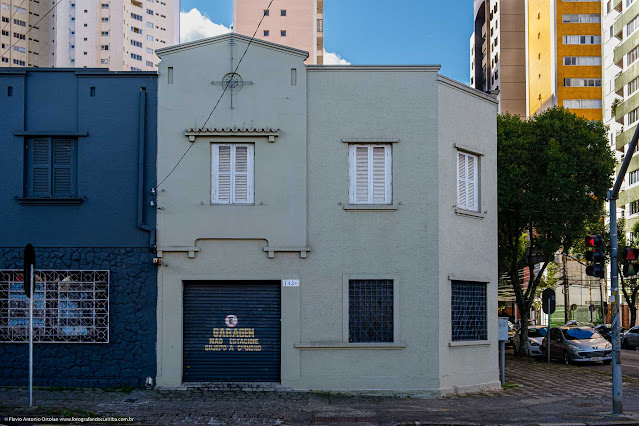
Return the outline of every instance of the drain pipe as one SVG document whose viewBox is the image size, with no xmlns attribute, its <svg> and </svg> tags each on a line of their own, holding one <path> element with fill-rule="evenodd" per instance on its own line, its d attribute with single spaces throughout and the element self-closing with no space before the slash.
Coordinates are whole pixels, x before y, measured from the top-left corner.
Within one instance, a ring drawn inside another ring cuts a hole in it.
<svg viewBox="0 0 639 426">
<path fill-rule="evenodd" d="M 144 188 L 144 174 L 145 152 L 145 135 L 146 113 L 146 88 L 142 87 L 140 92 L 139 115 L 138 155 L 138 197 L 137 220 L 137 225 L 139 229 L 150 232 L 149 246 L 152 250 L 155 246 L 155 228 L 144 223 L 144 201 L 145 197 Z"/>
</svg>

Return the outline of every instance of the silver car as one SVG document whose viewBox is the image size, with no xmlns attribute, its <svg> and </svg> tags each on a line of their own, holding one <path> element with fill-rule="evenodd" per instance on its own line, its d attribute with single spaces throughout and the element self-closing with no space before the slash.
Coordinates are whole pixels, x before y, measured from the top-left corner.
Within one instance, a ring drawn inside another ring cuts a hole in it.
<svg viewBox="0 0 639 426">
<path fill-rule="evenodd" d="M 610 364 L 612 361 L 612 345 L 592 328 L 588 327 L 576 327 L 565 326 L 551 328 L 549 333 L 544 339 L 542 345 L 542 352 L 547 356 L 548 341 L 550 340 L 550 354 L 552 358 L 561 359 L 567 364 L 578 362 L 592 362 L 601 361 L 605 364 Z"/>
<path fill-rule="evenodd" d="M 625 332 L 621 337 L 621 342 L 622 348 L 627 349 L 631 349 L 639 347 L 639 326 L 636 326 Z"/>
<path fill-rule="evenodd" d="M 543 339 L 547 333 L 547 327 L 536 326 L 532 326 L 528 328 L 528 356 L 533 357 L 542 356 L 541 346 Z M 513 339 L 514 352 L 518 352 L 519 350 L 521 339 L 521 330 L 518 330 Z"/>
</svg>

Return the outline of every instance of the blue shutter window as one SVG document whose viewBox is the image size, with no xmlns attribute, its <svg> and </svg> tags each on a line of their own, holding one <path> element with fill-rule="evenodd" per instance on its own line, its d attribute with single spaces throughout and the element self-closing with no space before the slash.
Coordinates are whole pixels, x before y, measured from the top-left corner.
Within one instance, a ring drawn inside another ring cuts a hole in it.
<svg viewBox="0 0 639 426">
<path fill-rule="evenodd" d="M 31 141 L 29 149 L 31 159 L 30 186 L 29 196 L 34 197 L 46 197 L 50 196 L 50 139 L 36 139 Z"/>
<path fill-rule="evenodd" d="M 70 198 L 76 196 L 76 155 L 77 141 L 69 139 L 38 138 L 27 141 L 27 198 Z"/>
</svg>

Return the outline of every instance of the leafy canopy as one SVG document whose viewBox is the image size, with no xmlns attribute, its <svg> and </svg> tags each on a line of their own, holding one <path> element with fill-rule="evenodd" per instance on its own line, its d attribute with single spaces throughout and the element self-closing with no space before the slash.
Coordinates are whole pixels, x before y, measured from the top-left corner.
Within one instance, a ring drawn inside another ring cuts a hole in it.
<svg viewBox="0 0 639 426">
<path fill-rule="evenodd" d="M 516 116 L 506 114 L 498 117 L 498 200 L 500 223 L 500 234 L 504 233 L 512 238 L 528 233 L 531 226 L 534 230 L 533 237 L 529 243 L 539 253 L 550 256 L 562 247 L 568 249 L 578 240 L 583 238 L 586 225 L 598 220 L 607 191 L 612 185 L 612 174 L 615 164 L 615 159 L 608 145 L 605 126 L 600 122 L 588 121 L 559 106 L 525 121 Z M 512 261 L 514 253 L 510 253 L 506 258 Z M 505 246 L 502 251 L 506 255 L 509 249 Z"/>
</svg>

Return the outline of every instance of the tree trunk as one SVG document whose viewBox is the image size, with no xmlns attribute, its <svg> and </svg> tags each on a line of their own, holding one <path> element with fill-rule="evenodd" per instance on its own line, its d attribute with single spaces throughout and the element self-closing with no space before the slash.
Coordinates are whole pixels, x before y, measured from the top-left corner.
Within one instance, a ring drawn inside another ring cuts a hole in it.
<svg viewBox="0 0 639 426">
<path fill-rule="evenodd" d="M 528 323 L 530 308 L 526 309 L 522 306 L 520 306 L 520 316 L 521 320 L 520 335 L 520 344 L 519 349 L 517 355 L 519 357 L 528 357 Z"/>
</svg>

